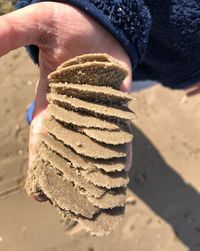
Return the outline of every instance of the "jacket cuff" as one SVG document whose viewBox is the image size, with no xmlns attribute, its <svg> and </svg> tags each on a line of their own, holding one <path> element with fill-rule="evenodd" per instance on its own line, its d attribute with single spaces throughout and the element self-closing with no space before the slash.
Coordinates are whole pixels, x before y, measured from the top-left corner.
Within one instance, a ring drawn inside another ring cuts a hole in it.
<svg viewBox="0 0 200 251">
<path fill-rule="evenodd" d="M 112 34 L 115 38 L 123 47 L 127 53 L 130 58 L 132 65 L 133 71 L 139 63 L 141 63 L 143 57 L 147 46 L 148 38 L 151 25 L 151 18 L 150 14 L 148 10 L 145 6 L 143 0 L 64 0 L 62 1 L 56 1 L 58 2 L 62 2 L 73 5 L 85 12 L 92 17 Z M 27 47 L 28 50 L 34 62 L 38 63 L 38 49 L 36 46 L 32 45 Z M 46 0 L 20 0 L 17 4 L 17 8 L 21 8 L 34 3 L 43 2 Z"/>
</svg>

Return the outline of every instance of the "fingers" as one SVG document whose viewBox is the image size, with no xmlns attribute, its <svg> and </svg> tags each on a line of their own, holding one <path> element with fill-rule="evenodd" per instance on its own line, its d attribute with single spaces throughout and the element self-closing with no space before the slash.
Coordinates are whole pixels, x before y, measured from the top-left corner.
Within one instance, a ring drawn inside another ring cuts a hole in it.
<svg viewBox="0 0 200 251">
<path fill-rule="evenodd" d="M 6 15 L 0 17 L 0 56 L 4 55 L 10 51 L 22 46 L 26 45 L 33 44 L 40 46 L 44 45 L 44 42 L 49 40 L 47 38 L 51 36 L 51 32 L 46 28 L 48 24 L 47 19 L 51 20 L 49 16 L 53 14 L 46 10 L 46 14 L 44 8 L 40 8 L 40 4 L 36 4 L 22 9 Z M 35 159 L 38 158 L 37 153 L 37 149 L 39 139 L 42 132 L 42 121 L 44 116 L 46 104 L 46 95 L 48 88 L 48 84 L 47 77 L 43 73 L 37 86 L 36 96 L 35 101 L 35 108 L 32 122 L 30 127 L 29 150 L 29 166 L 31 166 Z M 47 200 L 47 198 L 41 194 L 33 195 L 34 199 L 41 202 Z"/>
<path fill-rule="evenodd" d="M 130 92 L 130 91 L 132 87 L 132 70 L 131 63 L 128 57 L 124 51 L 122 49 L 122 55 L 119 61 L 119 59 L 116 60 L 121 64 L 122 67 L 126 69 L 128 74 L 127 76 L 120 87 L 120 90 L 124 92 Z"/>
<path fill-rule="evenodd" d="M 47 102 L 46 95 L 47 94 L 49 89 L 48 84 L 48 80 L 46 74 L 44 76 L 41 71 L 40 75 L 40 79 L 37 84 L 36 88 L 35 103 L 35 107 L 33 115 L 33 120 L 41 113 L 44 111 L 47 106 Z"/>
<path fill-rule="evenodd" d="M 52 18 L 53 13 L 52 9 L 48 8 L 44 8 L 43 4 L 48 7 L 47 3 L 37 3 L 39 4 L 34 4 L 16 11 L 10 13 L 2 16 L 0 16 L 0 56 L 4 55 L 10 51 L 23 46 L 33 44 L 40 46 L 47 44 L 50 38 L 53 31 L 49 30 L 48 27 L 49 22 Z"/>
<path fill-rule="evenodd" d="M 40 139 L 42 134 L 44 133 L 42 125 L 42 122 L 44 118 L 45 114 L 45 109 L 47 105 L 46 96 L 46 94 L 48 90 L 48 84 L 47 77 L 41 77 L 37 84 L 35 100 L 35 106 L 33 115 L 33 119 L 30 126 L 29 145 L 29 168 L 31 169 L 32 166 L 35 161 L 39 158 L 37 148 L 40 146 Z M 37 194 L 33 194 L 32 198 L 39 202 L 47 201 L 48 199 L 46 196 L 41 193 Z"/>
<path fill-rule="evenodd" d="M 33 118 L 30 126 L 29 143 L 29 166 L 30 170 L 33 164 L 40 156 L 38 156 L 38 149 L 37 149 L 40 145 L 40 139 L 42 134 L 44 133 L 42 124 L 45 114 L 45 109 L 47 105 L 46 96 L 46 94 L 48 90 L 48 82 L 47 77 L 41 76 L 39 81 L 38 82 L 36 90 L 35 103 L 34 111 L 33 114 Z M 38 201 L 46 201 L 45 197 L 41 195 L 34 195 L 33 198 Z"/>
<path fill-rule="evenodd" d="M 132 84 L 132 77 L 131 73 L 128 73 L 128 75 L 121 86 L 120 85 L 120 90 L 124 92 L 130 92 Z"/>
<path fill-rule="evenodd" d="M 0 17 L 0 39 L 1 43 L 0 48 L 0 56 L 1 56 L 12 50 L 22 46 L 30 44 L 34 41 L 35 29 L 34 25 L 35 19 L 33 16 L 33 10 L 30 8 L 26 8 L 19 10 Z"/>
<path fill-rule="evenodd" d="M 43 133 L 42 124 L 43 119 L 45 115 L 45 110 L 47 106 L 46 93 L 47 95 L 48 89 L 48 81 L 46 76 L 42 76 L 41 74 L 40 80 L 39 80 L 36 88 L 35 105 L 33 114 L 33 118 L 30 127 L 29 146 L 29 163 L 31 163 L 34 159 L 35 146 L 37 146 L 38 141 L 40 137 L 41 133 Z"/>
</svg>

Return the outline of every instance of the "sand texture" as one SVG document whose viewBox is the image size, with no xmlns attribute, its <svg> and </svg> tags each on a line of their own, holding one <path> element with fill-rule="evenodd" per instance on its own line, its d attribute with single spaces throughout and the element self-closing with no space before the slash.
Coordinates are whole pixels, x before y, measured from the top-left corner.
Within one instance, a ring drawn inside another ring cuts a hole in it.
<svg viewBox="0 0 200 251">
<path fill-rule="evenodd" d="M 83 112 L 89 114 L 102 118 L 108 118 L 112 119 L 112 118 L 124 120 L 130 120 L 134 121 L 135 117 L 135 114 L 125 107 L 120 107 L 119 109 L 114 107 L 109 107 L 105 105 L 92 103 L 87 101 L 82 100 L 75 98 L 68 97 L 65 95 L 53 94 L 49 94 L 48 97 L 49 102 L 73 111 Z"/>
<path fill-rule="evenodd" d="M 128 143 L 132 141 L 133 137 L 134 136 L 130 133 L 123 130 L 110 131 L 106 130 L 92 129 L 83 129 L 82 131 L 88 136 L 93 139 L 99 142 L 100 142 L 113 145 L 118 145 Z"/>
<path fill-rule="evenodd" d="M 112 57 L 106 54 L 84 54 L 71 59 L 67 61 L 60 65 L 57 69 L 60 69 L 68 67 L 68 66 L 80 64 L 93 61 L 94 62 L 115 62 L 117 64 L 119 63 Z"/>
<path fill-rule="evenodd" d="M 72 84 L 54 83 L 56 84 L 51 83 L 53 84 L 50 84 L 51 91 L 52 93 L 63 94 L 68 96 L 96 102 L 108 104 L 121 104 L 126 103 L 129 101 L 133 100 L 132 96 L 131 96 L 127 93 L 116 90 L 110 87 L 100 86 L 87 85 L 83 85 L 75 84 L 77 85 Z"/>
<path fill-rule="evenodd" d="M 119 126 L 113 123 L 103 120 L 97 118 L 92 116 L 87 115 L 83 115 L 83 114 L 67 110 L 52 104 L 50 104 L 47 109 L 47 113 L 52 117 L 61 122 L 63 122 L 67 124 L 72 125 L 76 127 L 91 128 L 95 128 L 106 129 L 110 131 L 114 130 L 119 129 Z"/>
<path fill-rule="evenodd" d="M 57 82 L 79 84 L 88 84 L 100 86 L 110 86 L 116 89 L 118 89 L 120 85 L 126 76 L 127 75 L 127 71 L 120 66 L 120 65 L 115 62 L 104 62 L 90 61 L 92 62 L 87 62 L 85 63 L 72 65 L 67 67 L 56 70 L 56 71 L 51 73 L 48 78 L 50 82 Z"/>
<path fill-rule="evenodd" d="M 116 158 L 109 160 L 96 159 L 86 158 L 86 161 L 91 164 L 96 168 L 103 170 L 106 172 L 110 172 L 121 171 L 125 169 L 126 163 L 126 158 Z"/>
<path fill-rule="evenodd" d="M 61 141 L 65 144 L 70 147 L 77 153 L 84 156 L 89 157 L 96 159 L 109 159 L 113 158 L 118 157 L 118 158 L 127 156 L 126 155 L 126 148 L 122 145 L 108 145 L 102 144 L 97 142 L 85 135 L 79 132 L 65 127 L 61 125 L 54 120 L 46 119 L 44 122 L 44 127 L 49 133 L 50 134 L 54 136 L 60 141 Z"/>
<path fill-rule="evenodd" d="M 51 201 L 53 204 L 55 200 L 55 203 L 61 208 L 64 210 L 68 210 L 71 211 L 76 214 L 84 216 L 87 218 L 91 219 L 98 211 L 99 213 L 99 209 L 91 204 L 85 196 L 81 195 L 79 191 L 75 188 L 74 187 L 72 183 L 64 179 L 64 181 L 62 176 L 56 175 L 56 173 L 53 169 L 49 167 L 45 169 L 44 170 L 40 176 L 39 183 L 42 190 L 48 197 Z"/>
<path fill-rule="evenodd" d="M 128 108 L 130 102 L 133 102 L 133 97 L 127 93 L 123 93 L 119 88 L 125 78 L 127 73 L 116 60 L 105 54 L 91 54 L 87 55 L 83 55 L 65 62 L 49 75 L 50 89 L 47 98 L 49 103 L 42 124 L 44 131 L 43 135 L 41 135 L 37 154 L 39 163 L 29 170 L 26 184 L 26 188 L 29 195 L 33 196 L 37 195 L 46 196 L 64 217 L 63 220 L 65 225 L 70 227 L 75 225 L 69 221 L 78 222 L 82 227 L 93 235 L 101 236 L 109 234 L 118 226 L 122 219 L 126 200 L 126 189 L 129 182 L 129 178 L 125 170 L 127 153 L 127 144 L 131 144 L 133 137 L 128 125 L 130 121 L 134 120 L 135 116 L 134 112 Z"/>
<path fill-rule="evenodd" d="M 134 110 L 138 118 L 134 121 L 133 160 L 133 166 L 129 172 L 130 181 L 128 185 L 125 214 L 120 224 L 109 236 L 98 238 L 91 236 L 82 228 L 81 223 L 72 222 L 71 212 L 68 216 L 69 228 L 62 224 L 57 209 L 47 202 L 39 203 L 28 197 L 24 188 L 24 181 L 27 176 L 28 162 L 28 142 L 29 130 L 25 118 L 26 107 L 34 100 L 36 85 L 39 73 L 38 66 L 35 66 L 27 55 L 26 50 L 22 48 L 11 52 L 5 56 L 0 58 L 0 71 L 1 75 L 0 92 L 0 102 L 1 106 L 0 119 L 1 123 L 0 134 L 1 143 L 0 152 L 0 251 L 112 251 L 134 251 L 200 251 L 200 236 L 199 232 L 200 220 L 200 152 L 199 148 L 200 136 L 200 99 L 199 95 L 189 98 L 185 96 L 185 91 L 173 91 L 158 84 L 148 89 L 139 91 L 133 94 L 137 101 L 134 105 Z M 83 159 L 101 170 L 112 170 L 112 164 L 122 171 L 125 158 L 120 158 L 108 160 L 95 160 L 88 158 Z M 133 87 L 139 87 L 141 83 L 133 83 Z M 91 222 L 94 231 L 96 222 Z M 117 223 L 116 217 L 113 224 Z M 0 2 L 12 2 L 4 0 Z"/>
<path fill-rule="evenodd" d="M 92 183 L 87 181 L 85 177 L 83 176 L 79 170 L 70 165 L 70 163 L 65 160 L 61 157 L 50 151 L 47 151 L 44 147 L 41 151 L 41 157 L 58 171 L 59 174 L 65 179 L 74 184 L 74 186 L 80 189 L 82 193 L 87 194 L 85 195 L 93 196 L 97 198 L 101 197 L 105 192 L 106 190 L 102 187 L 96 186 Z"/>
</svg>

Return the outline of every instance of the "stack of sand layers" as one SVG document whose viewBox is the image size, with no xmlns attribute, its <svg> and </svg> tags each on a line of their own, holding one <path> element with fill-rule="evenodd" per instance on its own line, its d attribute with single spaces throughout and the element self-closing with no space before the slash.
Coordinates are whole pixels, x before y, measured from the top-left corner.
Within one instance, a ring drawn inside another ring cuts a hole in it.
<svg viewBox="0 0 200 251">
<path fill-rule="evenodd" d="M 129 124 L 135 117 L 134 112 L 128 108 L 133 99 L 133 97 L 127 93 L 120 91 L 120 87 L 127 75 L 127 71 L 113 58 L 106 54 L 86 54 L 72 59 L 62 64 L 53 72 L 48 76 L 50 90 L 47 96 L 48 105 L 43 123 L 44 132 L 41 136 L 37 149 L 37 157 L 28 170 L 28 176 L 26 182 L 26 189 L 29 195 L 46 196 L 49 200 L 57 209 L 66 223 L 70 221 L 80 223 L 84 229 L 91 233 L 92 235 L 101 236 L 107 235 L 117 228 L 123 217 L 126 198 L 126 190 L 129 179 L 126 171 L 127 147 L 132 142 L 133 136 L 130 130 Z"/>
</svg>

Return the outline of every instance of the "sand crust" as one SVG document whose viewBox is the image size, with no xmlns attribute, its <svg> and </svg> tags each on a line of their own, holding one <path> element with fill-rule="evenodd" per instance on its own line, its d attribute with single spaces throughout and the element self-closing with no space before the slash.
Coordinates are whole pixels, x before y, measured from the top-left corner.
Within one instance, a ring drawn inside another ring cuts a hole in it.
<svg viewBox="0 0 200 251">
<path fill-rule="evenodd" d="M 126 199 L 126 190 L 122 188 L 118 189 L 114 189 L 116 190 L 106 192 L 102 197 L 98 199 L 93 197 L 88 197 L 88 199 L 93 205 L 99 207 L 97 208 L 106 209 L 111 209 L 117 207 L 121 207 L 125 205 Z"/>
<path fill-rule="evenodd" d="M 126 159 L 124 158 L 118 158 L 107 160 L 106 160 L 96 159 L 98 160 L 86 158 L 86 161 L 90 163 L 96 167 L 96 168 L 104 170 L 106 172 L 111 172 L 120 171 L 124 169 L 125 169 L 126 165 Z"/>
<path fill-rule="evenodd" d="M 79 188 L 80 191 L 81 189 L 81 193 L 88 196 L 93 196 L 97 198 L 99 198 L 107 191 L 103 188 L 97 186 L 92 183 L 87 181 L 80 171 L 71 166 L 69 162 L 67 162 L 62 158 L 54 153 L 49 151 L 44 147 L 41 154 L 43 159 L 51 165 L 55 169 L 60 172 L 64 179 L 69 180 L 67 181 L 73 182 L 75 187 Z"/>
<path fill-rule="evenodd" d="M 133 98 L 133 97 L 127 93 L 116 90 L 110 87 L 100 86 L 85 85 L 64 83 L 52 83 L 50 84 L 51 92 L 54 93 L 70 96 L 68 97 L 72 97 L 79 98 L 85 100 L 91 100 L 96 102 L 97 103 L 121 104 L 128 102 L 134 99 Z"/>
<path fill-rule="evenodd" d="M 81 55 L 74 58 L 70 59 L 67 61 L 61 64 L 57 69 L 65 68 L 69 66 L 74 65 L 80 64 L 93 61 L 102 62 L 113 62 L 117 63 L 117 62 L 114 58 L 107 54 L 83 54 L 85 55 Z"/>
<path fill-rule="evenodd" d="M 110 86 L 116 89 L 119 89 L 120 85 L 127 75 L 127 71 L 120 66 L 119 64 L 111 62 L 88 62 L 80 64 L 74 65 L 73 65 L 63 68 L 57 70 L 49 74 L 48 78 L 50 82 L 57 82 L 79 84 L 87 84 L 105 86 Z"/>
<path fill-rule="evenodd" d="M 39 182 L 42 190 L 48 197 L 52 202 L 58 204 L 60 208 L 67 210 L 69 210 L 76 214 L 79 214 L 88 218 L 92 218 L 95 213 L 100 212 L 98 208 L 93 206 L 87 199 L 85 196 L 81 195 L 77 189 L 68 181 L 62 179 L 64 178 L 58 175 L 57 175 L 53 169 L 49 167 L 44 170 L 40 176 Z"/>
<path fill-rule="evenodd" d="M 125 157 L 126 155 L 125 147 L 121 146 L 112 146 L 98 143 L 91 139 L 85 135 L 81 134 L 81 133 L 64 127 L 53 120 L 47 120 L 47 118 L 44 122 L 44 127 L 50 134 L 54 135 L 57 139 L 61 141 L 66 145 L 71 147 L 75 152 L 84 156 L 89 157 L 96 159 L 109 159 L 117 157 L 119 158 L 121 157 Z"/>
<path fill-rule="evenodd" d="M 69 97 L 63 95 L 55 94 L 49 94 L 48 97 L 49 102 L 52 103 L 56 104 L 62 107 L 66 108 L 70 110 L 82 112 L 86 112 L 86 113 L 102 117 L 114 118 L 124 120 L 132 120 L 132 122 L 135 118 L 135 113 L 131 112 L 125 107 L 123 109 L 119 109 L 112 107 L 110 107 L 103 105 L 92 103 L 78 99 Z"/>
<path fill-rule="evenodd" d="M 119 129 L 119 126 L 118 125 L 101 119 L 91 116 L 82 114 L 64 109 L 63 108 L 53 104 L 49 104 L 47 108 L 47 114 L 52 117 L 59 121 L 64 122 L 67 124 L 70 124 L 76 126 L 88 128 L 98 128 L 110 130 L 115 130 Z"/>
<path fill-rule="evenodd" d="M 82 173 L 83 175 L 88 182 L 92 182 L 95 185 L 107 188 L 108 189 L 120 187 L 126 187 L 129 182 L 129 179 L 126 171 L 122 170 L 124 171 L 107 173 L 103 171 L 90 171 L 92 172 L 82 171 Z"/>
<path fill-rule="evenodd" d="M 85 134 L 91 138 L 96 140 L 96 141 L 108 144 L 115 145 L 123 144 L 131 142 L 133 138 L 133 135 L 130 133 L 126 131 L 122 130 L 111 131 L 105 130 L 96 129 L 92 129 L 88 128 L 90 129 L 84 129 L 82 130 Z"/>
<path fill-rule="evenodd" d="M 47 134 L 42 137 L 42 140 L 45 144 L 48 149 L 52 151 L 61 156 L 68 161 L 69 161 L 74 168 L 80 168 L 86 170 L 93 171 L 91 170 L 96 170 L 96 167 L 85 160 L 80 155 L 76 154 L 73 150 L 66 146 L 65 146 L 59 141 L 54 138 L 48 134 Z"/>
</svg>

